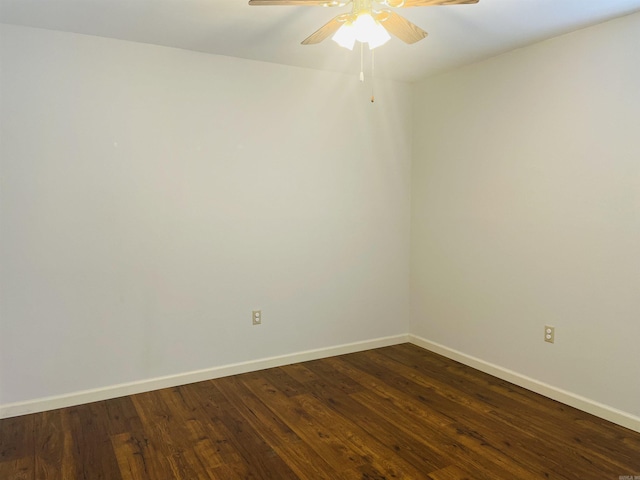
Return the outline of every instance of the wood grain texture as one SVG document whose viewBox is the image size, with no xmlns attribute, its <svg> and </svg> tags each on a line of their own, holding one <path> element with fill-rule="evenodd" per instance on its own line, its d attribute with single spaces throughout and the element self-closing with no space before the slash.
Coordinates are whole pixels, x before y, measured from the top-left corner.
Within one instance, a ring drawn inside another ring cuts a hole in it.
<svg viewBox="0 0 640 480">
<path fill-rule="evenodd" d="M 249 0 L 248 4 L 254 6 L 258 6 L 283 5 L 288 6 L 292 5 L 303 6 L 319 6 L 326 7 L 341 6 L 350 1 L 350 0 L 339 1 L 325 0 Z"/>
<path fill-rule="evenodd" d="M 426 31 L 394 12 L 384 12 L 384 11 L 376 15 L 376 18 L 388 32 L 408 44 L 412 44 L 423 39 L 428 35 Z"/>
<path fill-rule="evenodd" d="M 286 366 L 53 411 L 0 420 L 0 478 L 14 480 L 59 479 L 160 480 L 185 479 L 266 479 L 353 480 L 376 479 L 449 480 L 478 479 L 613 479 L 640 474 L 640 434 L 536 394 L 410 344 L 406 344 Z"/>
<path fill-rule="evenodd" d="M 475 4 L 479 2 L 479 0 L 405 0 L 402 6 L 405 7 L 433 6 L 459 5 L 466 4 Z"/>
<path fill-rule="evenodd" d="M 334 18 L 325 24 L 308 37 L 304 39 L 301 43 L 302 45 L 316 44 L 321 42 L 330 36 L 337 32 L 344 23 L 347 17 L 345 15 L 341 15 Z"/>
</svg>

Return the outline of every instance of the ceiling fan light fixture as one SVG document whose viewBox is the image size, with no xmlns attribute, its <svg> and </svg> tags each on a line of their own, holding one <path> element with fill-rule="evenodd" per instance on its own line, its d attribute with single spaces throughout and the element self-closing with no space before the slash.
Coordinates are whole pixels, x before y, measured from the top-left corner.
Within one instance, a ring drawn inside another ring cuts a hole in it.
<svg viewBox="0 0 640 480">
<path fill-rule="evenodd" d="M 366 12 L 361 12 L 353 22 L 349 21 L 344 23 L 331 38 L 339 45 L 352 51 L 356 40 L 362 43 L 368 43 L 371 50 L 386 43 L 390 38 L 390 36 L 384 27 L 372 17 L 370 13 Z"/>
<path fill-rule="evenodd" d="M 374 31 L 369 37 L 368 43 L 370 50 L 372 50 L 388 42 L 391 38 L 389 34 L 383 26 L 376 22 L 376 26 Z"/>
<path fill-rule="evenodd" d="M 357 17 L 353 25 L 355 30 L 356 40 L 369 44 L 370 49 L 373 49 L 386 43 L 390 38 L 390 36 L 384 27 L 373 18 L 369 12 L 361 12 Z"/>
<path fill-rule="evenodd" d="M 356 33 L 353 24 L 350 22 L 346 22 L 340 27 L 332 37 L 332 40 L 336 42 L 340 46 L 348 49 L 352 51 L 356 40 Z"/>
</svg>

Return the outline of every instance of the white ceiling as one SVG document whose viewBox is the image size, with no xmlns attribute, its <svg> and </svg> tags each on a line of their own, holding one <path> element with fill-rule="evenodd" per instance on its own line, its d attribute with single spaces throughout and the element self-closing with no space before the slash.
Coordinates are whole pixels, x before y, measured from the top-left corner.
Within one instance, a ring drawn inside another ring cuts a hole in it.
<svg viewBox="0 0 640 480">
<path fill-rule="evenodd" d="M 0 0 L 0 22 L 10 24 L 59 30 L 146 43 L 289 65 L 357 74 L 360 68 L 360 50 L 352 52 L 339 47 L 329 39 L 318 45 L 302 46 L 300 42 L 334 16 L 349 11 L 350 6 L 330 8 L 299 6 L 248 6 L 248 0 Z M 438 72 L 482 59 L 554 36 L 640 10 L 640 0 L 480 0 L 479 4 L 406 8 L 395 10 L 428 32 L 427 38 L 413 45 L 407 45 L 395 38 L 375 51 L 376 76 L 405 81 L 416 81 Z"/>
</svg>

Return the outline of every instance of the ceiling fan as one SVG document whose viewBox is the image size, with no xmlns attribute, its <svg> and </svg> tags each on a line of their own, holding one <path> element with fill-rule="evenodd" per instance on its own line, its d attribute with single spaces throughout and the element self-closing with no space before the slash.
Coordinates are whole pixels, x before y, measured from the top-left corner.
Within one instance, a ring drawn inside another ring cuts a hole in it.
<svg viewBox="0 0 640 480">
<path fill-rule="evenodd" d="M 369 45 L 370 50 L 387 42 L 391 34 L 408 44 L 412 44 L 426 37 L 427 32 L 391 10 L 389 8 L 399 8 L 442 5 L 469 4 L 476 4 L 480 0 L 250 0 L 248 5 L 288 5 L 309 6 L 340 7 L 352 4 L 352 12 L 339 15 L 335 17 L 300 43 L 304 45 L 316 44 L 321 42 L 330 36 L 340 45 L 351 50 L 356 40 Z"/>
</svg>

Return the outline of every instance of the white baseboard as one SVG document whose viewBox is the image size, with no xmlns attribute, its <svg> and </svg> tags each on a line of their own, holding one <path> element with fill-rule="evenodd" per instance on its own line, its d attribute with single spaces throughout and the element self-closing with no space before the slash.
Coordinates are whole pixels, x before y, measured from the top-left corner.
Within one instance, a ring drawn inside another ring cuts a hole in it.
<svg viewBox="0 0 640 480">
<path fill-rule="evenodd" d="M 578 395 L 547 384 L 513 371 L 485 361 L 423 338 L 413 335 L 409 335 L 409 341 L 416 345 L 494 376 L 547 397 L 630 429 L 640 433 L 640 417 L 636 416 Z"/>
<path fill-rule="evenodd" d="M 22 402 L 0 405 L 0 418 L 7 418 L 27 414 L 62 408 L 166 388 L 233 375 L 323 358 L 409 342 L 409 335 L 398 335 L 324 348 L 305 351 L 296 353 L 210 368 L 173 375 L 71 393 L 63 395 L 43 398 Z"/>
<path fill-rule="evenodd" d="M 581 396 L 544 383 L 513 371 L 417 336 L 406 334 L 364 341 L 232 364 L 173 375 L 161 377 L 61 395 L 8 404 L 0 405 L 0 419 L 72 406 L 171 387 L 296 363 L 409 342 L 426 349 L 517 385 L 640 433 L 640 418 Z"/>
</svg>

